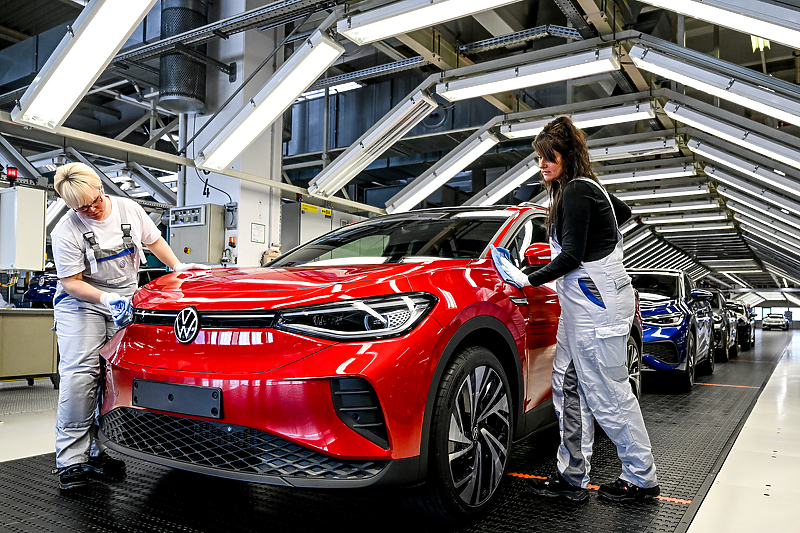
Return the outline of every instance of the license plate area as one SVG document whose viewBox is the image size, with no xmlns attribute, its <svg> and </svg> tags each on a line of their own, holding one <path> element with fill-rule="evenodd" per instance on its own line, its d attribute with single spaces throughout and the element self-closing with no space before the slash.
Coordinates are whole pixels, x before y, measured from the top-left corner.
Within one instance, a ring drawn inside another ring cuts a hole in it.
<svg viewBox="0 0 800 533">
<path fill-rule="evenodd" d="M 169 383 L 140 379 L 133 379 L 132 402 L 134 406 L 181 414 L 218 419 L 222 418 L 222 393 L 221 388 Z"/>
</svg>

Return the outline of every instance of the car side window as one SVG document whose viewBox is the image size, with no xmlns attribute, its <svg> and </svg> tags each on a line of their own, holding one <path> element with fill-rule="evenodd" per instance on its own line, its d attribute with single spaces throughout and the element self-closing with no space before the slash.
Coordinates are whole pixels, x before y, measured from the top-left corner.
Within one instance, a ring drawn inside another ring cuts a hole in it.
<svg viewBox="0 0 800 533">
<path fill-rule="evenodd" d="M 694 288 L 694 284 L 688 276 L 688 275 L 684 274 L 683 276 L 685 288 L 685 293 L 687 298 L 691 296 L 691 292 Z"/>
<path fill-rule="evenodd" d="M 548 242 L 546 230 L 544 226 L 544 215 L 537 215 L 528 219 L 520 226 L 508 245 L 508 249 L 515 266 L 522 268 L 526 266 L 524 255 L 526 249 L 533 243 L 544 243 Z"/>
</svg>

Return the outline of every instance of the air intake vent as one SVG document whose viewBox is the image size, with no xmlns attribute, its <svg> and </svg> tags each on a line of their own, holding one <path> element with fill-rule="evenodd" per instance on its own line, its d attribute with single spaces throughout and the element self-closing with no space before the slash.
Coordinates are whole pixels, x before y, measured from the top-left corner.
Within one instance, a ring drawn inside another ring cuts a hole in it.
<svg viewBox="0 0 800 533">
<path fill-rule="evenodd" d="M 385 449 L 389 449 L 386 427 L 382 411 L 376 393 L 372 387 L 365 379 L 356 377 L 331 379 L 331 384 L 334 407 L 341 420 L 352 429 L 372 442 Z"/>
<path fill-rule="evenodd" d="M 206 65 L 183 54 L 177 53 L 160 56 L 160 83 L 158 103 L 167 109 L 180 113 L 195 114 L 205 112 L 206 86 Z M 162 0 L 161 25 L 161 38 L 165 39 L 208 24 L 208 8 L 206 0 Z M 202 54 L 206 54 L 207 45 L 192 47 Z"/>
<path fill-rule="evenodd" d="M 648 342 L 643 345 L 643 353 L 656 359 L 665 364 L 676 365 L 680 363 L 679 355 L 675 343 L 670 341 L 659 341 L 657 342 Z"/>
</svg>

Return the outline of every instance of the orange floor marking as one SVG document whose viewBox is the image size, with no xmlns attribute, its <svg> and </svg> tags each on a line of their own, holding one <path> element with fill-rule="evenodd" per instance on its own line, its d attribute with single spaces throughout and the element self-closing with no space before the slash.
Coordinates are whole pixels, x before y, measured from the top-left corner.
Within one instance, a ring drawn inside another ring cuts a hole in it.
<svg viewBox="0 0 800 533">
<path fill-rule="evenodd" d="M 659 496 L 655 498 L 660 500 L 674 503 L 687 504 L 687 505 L 692 503 L 692 500 L 687 500 L 674 498 L 663 496 Z M 547 479 L 547 477 L 513 472 L 509 472 L 508 475 L 516 477 L 524 478 L 529 479 Z M 595 485 L 589 484 L 588 488 L 592 490 L 598 490 L 600 485 Z"/>
<path fill-rule="evenodd" d="M 754 389 L 758 389 L 761 387 L 751 386 L 734 385 L 724 384 L 705 383 L 701 382 L 696 382 L 693 384 L 697 385 L 716 386 L 721 387 L 744 388 Z"/>
</svg>

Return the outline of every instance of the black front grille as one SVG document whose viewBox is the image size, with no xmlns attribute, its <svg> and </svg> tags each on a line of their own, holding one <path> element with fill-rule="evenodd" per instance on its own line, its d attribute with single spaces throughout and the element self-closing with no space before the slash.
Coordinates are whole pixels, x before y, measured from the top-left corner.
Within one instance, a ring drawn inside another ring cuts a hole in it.
<svg viewBox="0 0 800 533">
<path fill-rule="evenodd" d="M 381 472 L 388 462 L 382 461 L 343 461 L 329 457 L 256 429 L 216 422 L 197 420 L 129 408 L 119 407 L 102 417 L 100 425 L 102 433 L 116 444 L 135 451 L 191 465 L 209 467 L 238 474 L 253 474 L 271 476 L 341 480 L 353 480 L 369 478 Z"/>
<path fill-rule="evenodd" d="M 201 329 L 265 329 L 273 327 L 275 320 L 275 313 L 267 311 L 208 311 L 198 312 Z M 173 327 L 179 311 L 168 311 L 144 309 L 134 309 L 134 323 L 138 324 Z"/>
<path fill-rule="evenodd" d="M 377 445 L 385 449 L 389 449 L 387 431 L 383 415 L 377 395 L 369 382 L 362 378 L 354 377 L 331 379 L 331 385 L 334 407 L 341 420 L 355 431 Z"/>
<path fill-rule="evenodd" d="M 677 348 L 674 342 L 670 341 L 659 341 L 655 342 L 648 342 L 643 344 L 643 354 L 654 358 L 665 364 L 676 365 L 680 363 L 680 359 Z"/>
</svg>

